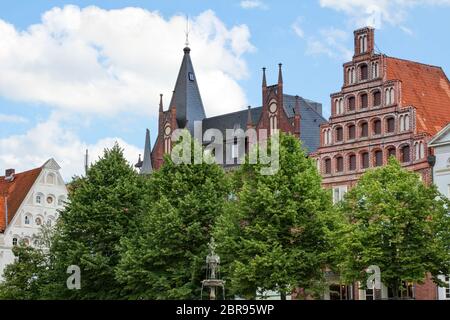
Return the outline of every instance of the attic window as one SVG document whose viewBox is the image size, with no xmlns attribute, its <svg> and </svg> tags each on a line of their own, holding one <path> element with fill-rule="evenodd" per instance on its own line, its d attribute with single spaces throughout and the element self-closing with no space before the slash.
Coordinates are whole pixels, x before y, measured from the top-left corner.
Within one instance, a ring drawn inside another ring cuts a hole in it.
<svg viewBox="0 0 450 320">
<path fill-rule="evenodd" d="M 191 72 L 189 72 L 188 75 L 189 80 L 191 81 L 195 81 L 195 78 L 193 73 Z"/>
</svg>

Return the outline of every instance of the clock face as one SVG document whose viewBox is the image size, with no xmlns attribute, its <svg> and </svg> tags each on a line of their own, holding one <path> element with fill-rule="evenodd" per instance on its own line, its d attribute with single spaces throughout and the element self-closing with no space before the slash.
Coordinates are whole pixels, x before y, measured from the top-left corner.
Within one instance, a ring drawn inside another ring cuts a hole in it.
<svg viewBox="0 0 450 320">
<path fill-rule="evenodd" d="M 166 126 L 165 129 L 165 133 L 166 135 L 170 135 L 171 131 L 171 130 L 170 126 Z"/>
<path fill-rule="evenodd" d="M 277 109 L 277 107 L 276 103 L 272 103 L 272 105 L 271 103 L 269 109 L 271 113 L 275 113 Z"/>
</svg>

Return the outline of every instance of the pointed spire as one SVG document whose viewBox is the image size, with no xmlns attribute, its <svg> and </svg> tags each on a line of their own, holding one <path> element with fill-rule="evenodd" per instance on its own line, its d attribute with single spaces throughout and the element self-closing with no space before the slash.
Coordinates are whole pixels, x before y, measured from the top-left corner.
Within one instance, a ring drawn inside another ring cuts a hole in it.
<svg viewBox="0 0 450 320">
<path fill-rule="evenodd" d="M 282 72 L 282 65 L 283 64 L 279 63 L 279 69 L 278 80 L 278 84 L 282 84 L 283 83 Z"/>
<path fill-rule="evenodd" d="M 150 133 L 149 129 L 146 129 L 146 135 L 144 151 L 144 157 L 141 168 L 140 169 L 140 174 L 151 174 L 153 170 L 151 160 L 151 150 Z"/>
<path fill-rule="evenodd" d="M 262 68 L 263 72 L 263 75 L 262 86 L 265 87 L 267 86 L 266 75 L 266 68 L 264 67 Z"/>
<path fill-rule="evenodd" d="M 251 114 L 251 106 L 248 106 L 247 124 L 247 128 L 248 128 L 253 126 L 253 122 Z"/>
<path fill-rule="evenodd" d="M 163 112 L 163 94 L 160 94 L 160 99 L 159 108 L 159 112 Z"/>
</svg>

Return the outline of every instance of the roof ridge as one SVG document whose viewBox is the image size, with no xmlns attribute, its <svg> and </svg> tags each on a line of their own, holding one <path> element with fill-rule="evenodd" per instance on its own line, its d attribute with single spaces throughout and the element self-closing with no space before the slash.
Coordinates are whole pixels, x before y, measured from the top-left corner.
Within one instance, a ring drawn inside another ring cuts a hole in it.
<svg viewBox="0 0 450 320">
<path fill-rule="evenodd" d="M 21 175 L 31 173 L 31 172 L 41 170 L 43 169 L 44 165 L 36 168 L 30 169 L 29 170 L 13 174 L 16 175 L 14 176 Z M 0 176 L 0 179 L 4 179 L 6 177 L 4 176 Z"/>
<path fill-rule="evenodd" d="M 405 62 L 408 62 L 416 64 L 430 67 L 439 69 L 443 71 L 442 67 L 440 66 L 419 62 L 412 60 L 401 58 L 393 57 L 386 55 L 386 58 L 390 59 L 397 60 Z"/>
<path fill-rule="evenodd" d="M 242 112 L 248 111 L 248 109 L 244 109 L 242 110 L 234 111 L 232 112 L 223 114 L 210 117 L 205 118 L 204 120 L 207 120 L 216 118 L 225 116 L 235 114 Z M 257 108 L 262 108 L 262 106 L 257 106 L 259 107 L 251 107 L 250 110 L 259 109 Z"/>
</svg>

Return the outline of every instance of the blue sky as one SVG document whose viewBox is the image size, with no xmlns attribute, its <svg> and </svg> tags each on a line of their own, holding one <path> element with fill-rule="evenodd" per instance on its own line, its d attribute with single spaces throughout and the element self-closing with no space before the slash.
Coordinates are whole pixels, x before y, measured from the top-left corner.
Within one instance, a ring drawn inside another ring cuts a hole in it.
<svg viewBox="0 0 450 320">
<path fill-rule="evenodd" d="M 176 79 L 184 44 L 184 16 L 189 15 L 191 22 L 191 44 L 193 61 L 207 113 L 211 115 L 242 109 L 247 105 L 258 106 L 261 100 L 261 67 L 268 67 L 268 83 L 275 83 L 277 63 L 283 62 L 285 92 L 299 95 L 323 103 L 325 116 L 329 115 L 329 94 L 340 90 L 342 83 L 342 64 L 352 55 L 352 30 L 367 24 L 376 26 L 376 43 L 379 50 L 388 55 L 440 66 L 448 73 L 450 69 L 448 36 L 446 31 L 450 29 L 450 0 L 366 0 L 312 0 L 300 1 L 238 0 L 216 1 L 206 0 L 122 1 L 33 1 L 17 0 L 13 2 L 0 2 L 0 167 L 15 167 L 23 170 L 39 165 L 52 156 L 61 163 L 66 178 L 81 171 L 83 148 L 90 148 L 95 156 L 117 139 L 125 146 L 127 158 L 135 158 L 143 146 L 145 129 L 149 127 L 155 137 L 158 92 L 163 92 L 167 104 Z M 140 11 L 124 11 L 128 6 L 145 9 Z M 86 10 L 90 6 L 97 6 L 97 10 Z M 118 9 L 113 15 L 110 9 Z"/>
</svg>

